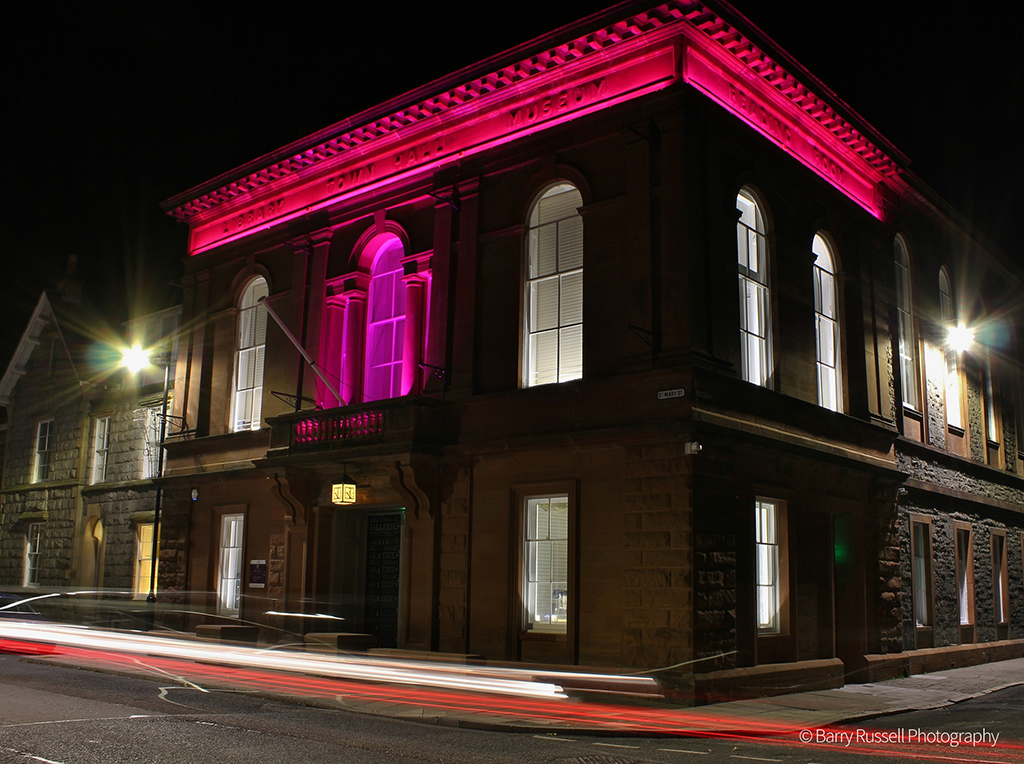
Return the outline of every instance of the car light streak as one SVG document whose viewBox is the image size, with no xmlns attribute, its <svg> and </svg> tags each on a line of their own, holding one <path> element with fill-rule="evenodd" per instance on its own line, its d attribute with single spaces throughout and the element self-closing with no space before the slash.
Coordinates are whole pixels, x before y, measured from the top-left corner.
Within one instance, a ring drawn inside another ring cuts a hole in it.
<svg viewBox="0 0 1024 764">
<path fill-rule="evenodd" d="M 552 683 L 499 675 L 495 671 L 481 672 L 454 671 L 452 666 L 401 665 L 394 661 L 375 661 L 344 656 L 326 656 L 272 652 L 253 648 L 231 647 L 160 638 L 147 635 L 122 634 L 70 628 L 61 625 L 14 622 L 0 626 L 0 637 L 33 642 L 48 642 L 67 647 L 82 647 L 219 663 L 242 667 L 254 665 L 269 669 L 350 679 L 532 697 L 562 698 L 567 697 L 560 686 Z"/>
<path fill-rule="evenodd" d="M 44 642 L 60 644 L 55 661 L 135 673 L 146 673 L 202 690 L 213 687 L 322 699 L 359 712 L 361 703 L 398 704 L 445 712 L 511 719 L 524 723 L 551 725 L 553 732 L 559 724 L 648 735 L 758 740 L 761 745 L 799 746 L 804 749 L 835 752 L 835 745 L 800 742 L 793 722 L 715 712 L 712 706 L 699 709 L 652 708 L 588 702 L 570 702 L 554 682 L 532 682 L 522 677 L 576 676 L 570 672 L 548 672 L 374 659 L 367 656 L 285 654 L 252 648 L 236 648 L 142 635 L 113 633 L 30 622 L 0 623 L 0 648 L 14 652 L 41 651 Z M 846 753 L 927 761 L 953 761 L 968 764 L 1000 764 L 1023 761 L 1021 744 L 1002 740 L 997 747 L 978 750 L 921 744 L 883 745 L 861 744 L 843 748 Z M 511 702 L 509 695 L 525 691 L 523 686 L 534 686 Z"/>
</svg>

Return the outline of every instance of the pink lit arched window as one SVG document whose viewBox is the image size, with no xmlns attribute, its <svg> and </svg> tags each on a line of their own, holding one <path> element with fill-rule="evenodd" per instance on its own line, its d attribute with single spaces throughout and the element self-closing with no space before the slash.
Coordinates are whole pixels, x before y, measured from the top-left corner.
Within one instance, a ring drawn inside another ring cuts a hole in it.
<svg viewBox="0 0 1024 764">
<path fill-rule="evenodd" d="M 376 254 L 371 271 L 367 316 L 367 334 L 364 399 L 368 401 L 387 399 L 401 395 L 402 375 L 402 362 L 406 308 L 406 290 L 401 259 L 404 253 L 401 242 L 396 238 L 385 242 Z"/>
</svg>

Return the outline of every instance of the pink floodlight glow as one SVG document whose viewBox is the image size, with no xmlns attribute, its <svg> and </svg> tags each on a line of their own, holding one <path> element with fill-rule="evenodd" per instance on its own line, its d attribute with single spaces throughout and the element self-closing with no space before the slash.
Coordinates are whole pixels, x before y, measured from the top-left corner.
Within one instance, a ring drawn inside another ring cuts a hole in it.
<svg viewBox="0 0 1024 764">
<path fill-rule="evenodd" d="M 751 80 L 735 70 L 736 63 L 728 59 L 718 60 L 713 50 L 698 51 L 695 47 L 688 47 L 685 56 L 684 80 L 702 92 L 818 175 L 877 219 L 884 219 L 877 189 L 883 176 L 854 152 L 843 145 L 811 117 L 798 109 L 787 99 L 759 81 Z"/>
<path fill-rule="evenodd" d="M 676 50 L 669 39 L 613 61 L 596 61 L 574 73 L 574 77 L 540 77 L 518 86 L 499 91 L 471 103 L 397 131 L 378 147 L 369 141 L 351 156 L 346 153 L 323 162 L 320 170 L 286 191 L 269 189 L 244 206 L 229 205 L 208 217 L 197 215 L 190 233 L 189 252 L 194 255 L 339 203 L 354 196 L 366 194 L 469 157 L 664 88 L 678 80 Z"/>
</svg>

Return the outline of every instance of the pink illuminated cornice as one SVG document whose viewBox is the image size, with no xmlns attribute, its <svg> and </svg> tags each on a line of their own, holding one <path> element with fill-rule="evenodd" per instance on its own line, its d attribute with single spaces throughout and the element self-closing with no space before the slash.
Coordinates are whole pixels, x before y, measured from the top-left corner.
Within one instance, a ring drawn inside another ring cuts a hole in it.
<svg viewBox="0 0 1024 764">
<path fill-rule="evenodd" d="M 819 154 L 795 156 L 877 216 L 876 192 L 864 186 L 900 171 L 900 166 L 831 105 L 791 74 L 791 68 L 829 97 L 828 90 L 779 51 L 774 58 L 703 2 L 675 0 L 571 39 L 424 98 L 390 111 L 346 120 L 286 149 L 286 155 L 271 155 L 242 169 L 244 175 L 198 194 L 188 193 L 164 203 L 168 213 L 193 225 L 190 252 L 194 254 L 340 200 L 357 190 L 366 191 L 600 109 L 672 84 L 679 74 L 678 50 L 687 49 L 688 70 L 724 71 L 754 99 L 785 118 L 813 143 Z M 699 74 L 687 80 L 763 133 L 764 129 L 735 108 Z M 838 174 L 855 181 L 852 188 L 837 180 Z"/>
</svg>

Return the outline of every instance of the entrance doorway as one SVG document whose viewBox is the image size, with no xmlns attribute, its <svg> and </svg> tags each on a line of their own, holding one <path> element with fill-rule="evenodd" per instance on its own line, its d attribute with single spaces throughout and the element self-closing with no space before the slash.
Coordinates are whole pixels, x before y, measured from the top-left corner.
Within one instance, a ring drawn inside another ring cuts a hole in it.
<svg viewBox="0 0 1024 764">
<path fill-rule="evenodd" d="M 335 612 L 344 618 L 344 631 L 376 635 L 378 647 L 399 647 L 403 559 L 403 541 L 405 526 L 404 508 L 360 508 L 348 507 L 336 515 L 334 519 L 331 581 L 332 600 L 337 604 Z"/>
</svg>

